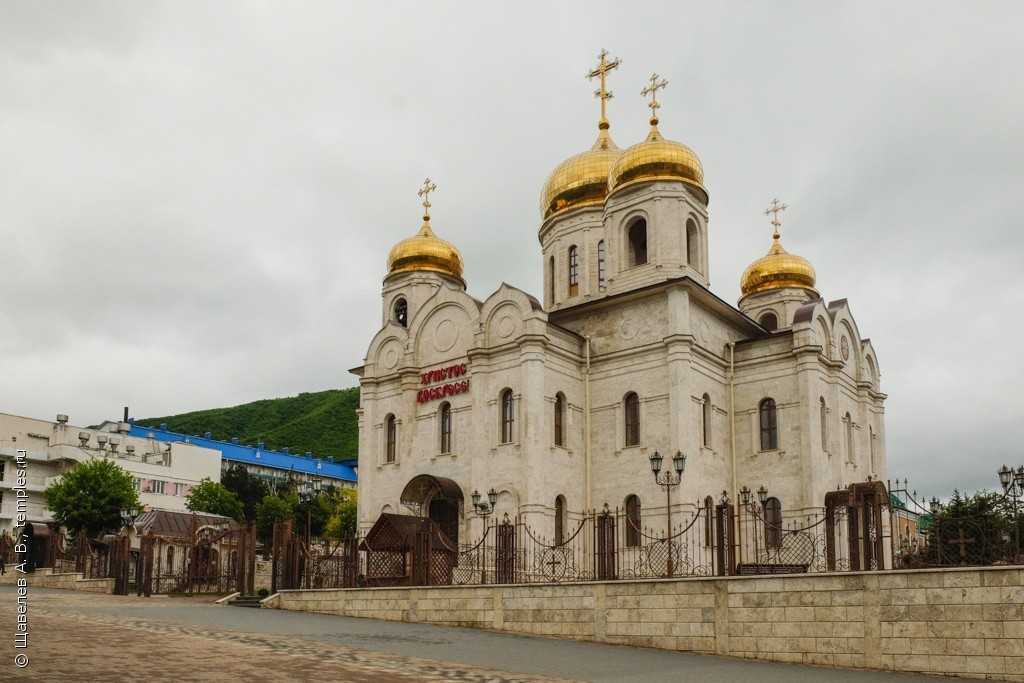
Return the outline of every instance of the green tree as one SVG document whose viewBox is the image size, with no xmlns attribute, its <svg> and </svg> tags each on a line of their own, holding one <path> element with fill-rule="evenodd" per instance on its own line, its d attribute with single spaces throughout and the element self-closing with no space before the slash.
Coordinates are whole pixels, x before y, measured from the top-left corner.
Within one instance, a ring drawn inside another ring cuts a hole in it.
<svg viewBox="0 0 1024 683">
<path fill-rule="evenodd" d="M 186 500 L 186 505 L 189 510 L 227 516 L 239 521 L 244 520 L 244 505 L 236 493 L 228 489 L 222 484 L 206 478 L 202 480 L 198 486 L 193 488 Z"/>
<path fill-rule="evenodd" d="M 351 536 L 355 533 L 357 520 L 357 490 L 353 488 L 332 488 L 330 495 L 331 514 L 326 523 L 324 535 L 334 540 L 341 540 L 346 537 Z"/>
<path fill-rule="evenodd" d="M 243 506 L 244 520 L 253 521 L 257 519 L 257 509 L 262 500 L 271 493 L 269 487 L 265 481 L 250 474 L 246 468 L 235 464 L 222 474 L 221 482 L 226 489 L 236 494 Z"/>
<path fill-rule="evenodd" d="M 273 524 L 293 518 L 295 509 L 298 503 L 298 496 L 289 491 L 282 494 L 265 496 L 256 508 L 256 518 L 257 530 L 265 544 L 273 538 Z"/>
<path fill-rule="evenodd" d="M 122 528 L 121 509 L 139 505 L 139 498 L 135 490 L 132 476 L 111 460 L 96 459 L 76 464 L 59 479 L 47 488 L 44 495 L 49 509 L 55 521 L 75 535 L 84 531 L 88 536 L 95 537 L 107 532 L 114 532 Z"/>
</svg>

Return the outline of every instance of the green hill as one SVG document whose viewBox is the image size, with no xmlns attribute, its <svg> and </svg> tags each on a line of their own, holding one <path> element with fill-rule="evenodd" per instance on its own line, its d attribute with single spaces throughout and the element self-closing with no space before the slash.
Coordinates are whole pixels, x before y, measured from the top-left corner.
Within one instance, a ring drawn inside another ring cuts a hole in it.
<svg viewBox="0 0 1024 683">
<path fill-rule="evenodd" d="M 302 393 L 297 396 L 262 400 L 232 407 L 203 410 L 169 416 L 135 419 L 137 425 L 156 426 L 165 422 L 169 430 L 191 434 L 203 434 L 209 430 L 215 439 L 228 440 L 237 436 L 242 443 L 253 444 L 262 440 L 271 450 L 288 446 L 293 454 L 311 451 L 318 457 L 356 458 L 358 450 L 358 429 L 355 411 L 359 402 L 359 388 Z"/>
</svg>

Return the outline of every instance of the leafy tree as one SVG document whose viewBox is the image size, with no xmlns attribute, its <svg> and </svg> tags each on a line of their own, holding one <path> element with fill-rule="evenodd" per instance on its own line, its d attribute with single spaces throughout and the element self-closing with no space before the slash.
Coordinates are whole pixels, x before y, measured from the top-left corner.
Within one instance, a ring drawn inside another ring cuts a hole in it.
<svg viewBox="0 0 1024 683">
<path fill-rule="evenodd" d="M 235 464 L 222 474 L 221 483 L 227 490 L 234 493 L 242 503 L 244 520 L 253 521 L 257 519 L 257 508 L 264 498 L 272 493 L 264 480 L 250 474 L 246 468 Z"/>
<path fill-rule="evenodd" d="M 295 509 L 298 503 L 298 496 L 291 492 L 286 492 L 282 494 L 265 496 L 257 507 L 256 514 L 257 529 L 262 540 L 266 543 L 272 539 L 274 523 L 283 521 L 293 518 Z"/>
<path fill-rule="evenodd" d="M 206 478 L 202 480 L 200 484 L 192 490 L 186 501 L 186 505 L 189 510 L 227 516 L 239 521 L 244 520 L 244 506 L 237 494 L 227 488 L 222 484 Z"/>
<path fill-rule="evenodd" d="M 325 527 L 324 535 L 334 540 L 340 540 L 355 533 L 357 521 L 357 490 L 353 488 L 336 488 L 331 491 L 332 511 Z"/>
<path fill-rule="evenodd" d="M 70 531 L 73 535 L 83 531 L 92 538 L 122 528 L 121 509 L 139 505 L 139 499 L 134 487 L 133 477 L 111 460 L 96 459 L 76 464 L 57 481 L 51 484 L 44 493 L 48 507 L 56 522 Z"/>
<path fill-rule="evenodd" d="M 1024 540 L 1024 519 L 1012 509 L 1013 505 L 1008 497 L 987 490 L 966 496 L 955 490 L 954 495 L 946 505 L 927 517 L 922 525 L 927 539 L 925 547 L 905 557 L 904 562 L 909 566 L 972 565 L 1006 564 L 1022 553 L 1017 544 L 1018 532 Z"/>
</svg>

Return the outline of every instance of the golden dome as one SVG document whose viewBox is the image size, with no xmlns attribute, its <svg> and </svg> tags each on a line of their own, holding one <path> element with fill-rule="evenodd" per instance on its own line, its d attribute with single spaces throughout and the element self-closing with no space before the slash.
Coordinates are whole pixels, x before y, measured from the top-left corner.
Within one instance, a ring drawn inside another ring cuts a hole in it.
<svg viewBox="0 0 1024 683">
<path fill-rule="evenodd" d="M 773 235 L 773 243 L 767 255 L 755 261 L 747 267 L 741 278 L 741 296 L 781 288 L 801 288 L 817 293 L 815 289 L 816 273 L 810 262 L 802 257 L 789 253 L 782 247 L 778 231 Z"/>
<path fill-rule="evenodd" d="M 463 262 L 460 252 L 454 245 L 436 236 L 430 226 L 428 214 L 417 234 L 398 243 L 391 249 L 388 258 L 389 275 L 405 272 L 420 271 L 434 272 L 452 277 L 462 282 Z"/>
<path fill-rule="evenodd" d="M 700 190 L 706 202 L 708 195 L 703 185 L 704 177 L 702 165 L 696 154 L 687 146 L 663 137 L 657 127 L 658 118 L 651 118 L 651 131 L 644 141 L 630 147 L 622 152 L 609 172 L 608 181 L 608 194 L 632 181 L 664 179 L 682 181 Z"/>
<path fill-rule="evenodd" d="M 560 210 L 602 203 L 608 191 L 608 173 L 613 164 L 622 152 L 611 139 L 607 125 L 603 123 L 596 141 L 590 150 L 566 159 L 554 169 L 545 184 L 541 196 L 541 213 L 543 220 Z"/>
</svg>

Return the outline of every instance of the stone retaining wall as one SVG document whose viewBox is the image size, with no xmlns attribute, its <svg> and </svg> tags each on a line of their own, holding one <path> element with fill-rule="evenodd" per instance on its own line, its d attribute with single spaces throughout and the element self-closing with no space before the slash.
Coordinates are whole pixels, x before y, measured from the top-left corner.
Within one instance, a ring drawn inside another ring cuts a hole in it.
<svg viewBox="0 0 1024 683">
<path fill-rule="evenodd" d="M 81 573 L 53 573 L 49 570 L 40 570 L 33 573 L 20 574 L 8 564 L 5 575 L 0 575 L 0 585 L 15 585 L 19 577 L 27 578 L 28 586 L 82 591 L 109 594 L 113 594 L 115 578 L 85 579 Z"/>
<path fill-rule="evenodd" d="M 1024 568 L 983 568 L 845 573 L 779 577 L 738 577 L 582 583 L 551 586 L 506 585 L 498 586 L 281 591 L 267 607 L 400 621 L 421 622 L 760 659 L 830 666 L 933 673 L 1024 682 Z"/>
</svg>

